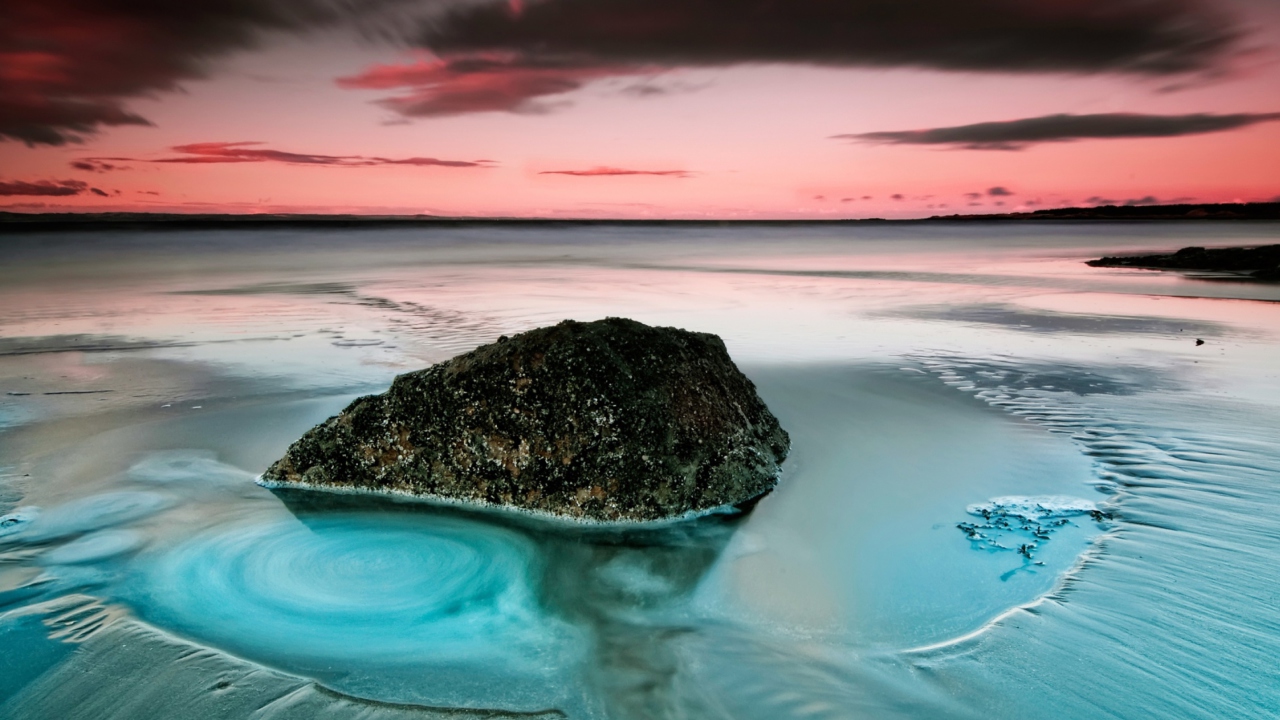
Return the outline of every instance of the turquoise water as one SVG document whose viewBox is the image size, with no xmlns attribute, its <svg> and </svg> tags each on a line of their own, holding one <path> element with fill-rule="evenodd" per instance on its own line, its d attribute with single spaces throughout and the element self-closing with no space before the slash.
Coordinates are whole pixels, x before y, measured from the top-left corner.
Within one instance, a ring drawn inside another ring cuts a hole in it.
<svg viewBox="0 0 1280 720">
<path fill-rule="evenodd" d="M 645 228 L 609 226 L 318 232 L 161 232 L 7 236 L 0 257 L 0 642 L 0 716 L 25 718 L 274 717 L 889 718 L 1266 718 L 1280 713 L 1280 431 L 1280 286 L 1191 280 L 1163 273 L 1085 268 L 1080 260 L 1126 250 L 1276 242 L 1277 225 L 1226 225 Z M 375 499 L 267 492 L 252 479 L 304 430 L 399 374 L 532 326 L 612 315 L 718 333 L 794 439 L 781 484 L 750 512 L 645 531 L 610 531 Z"/>
</svg>

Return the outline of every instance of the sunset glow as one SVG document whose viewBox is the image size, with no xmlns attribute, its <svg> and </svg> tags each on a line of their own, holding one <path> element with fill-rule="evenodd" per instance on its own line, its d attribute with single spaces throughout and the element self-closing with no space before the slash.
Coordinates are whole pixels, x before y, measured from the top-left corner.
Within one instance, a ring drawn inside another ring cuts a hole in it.
<svg viewBox="0 0 1280 720">
<path fill-rule="evenodd" d="M 17 0 L 0 8 L 0 208 L 13 211 L 301 212 L 513 217 L 724 218 L 860 218 L 998 212 L 1076 205 L 1270 201 L 1280 195 L 1280 10 L 1263 0 L 965 2 L 857 0 L 845 3 L 642 0 L 427 0 L 362 2 L 357 11 L 326 0 L 219 1 L 146 10 L 111 0 Z"/>
</svg>

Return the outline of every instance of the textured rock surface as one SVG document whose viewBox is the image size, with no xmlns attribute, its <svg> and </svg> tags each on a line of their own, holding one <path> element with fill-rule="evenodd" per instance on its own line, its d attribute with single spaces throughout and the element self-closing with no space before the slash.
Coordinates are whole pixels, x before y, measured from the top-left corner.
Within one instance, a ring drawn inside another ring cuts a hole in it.
<svg viewBox="0 0 1280 720">
<path fill-rule="evenodd" d="M 772 490 L 789 448 L 789 437 L 757 395 L 753 384 L 737 369 L 718 336 L 611 318 L 589 323 L 570 321 L 503 339 L 424 370 L 398 376 L 386 394 L 359 398 L 341 413 L 309 431 L 263 474 L 263 484 L 401 493 L 480 504 L 496 505 L 595 521 L 655 521 L 744 502 Z"/>
</svg>

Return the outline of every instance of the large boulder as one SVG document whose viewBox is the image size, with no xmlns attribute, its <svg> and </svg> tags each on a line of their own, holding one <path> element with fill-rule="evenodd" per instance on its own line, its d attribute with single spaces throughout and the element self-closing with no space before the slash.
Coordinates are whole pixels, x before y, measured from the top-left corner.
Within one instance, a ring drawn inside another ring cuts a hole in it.
<svg viewBox="0 0 1280 720">
<path fill-rule="evenodd" d="M 588 323 L 568 321 L 500 340 L 430 368 L 398 376 L 387 393 L 359 398 L 338 415 L 310 430 L 264 473 L 261 482 L 269 487 L 300 487 L 413 495 L 435 500 L 503 507 L 590 521 L 642 522 L 694 515 L 750 501 L 773 489 L 789 447 L 789 438 L 715 335 L 646 325 L 628 319 L 612 318 Z"/>
</svg>

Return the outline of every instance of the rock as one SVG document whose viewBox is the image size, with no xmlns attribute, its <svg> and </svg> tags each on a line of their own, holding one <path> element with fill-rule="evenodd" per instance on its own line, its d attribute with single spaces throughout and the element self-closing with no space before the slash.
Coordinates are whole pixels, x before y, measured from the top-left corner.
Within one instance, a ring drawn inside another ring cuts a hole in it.
<svg viewBox="0 0 1280 720">
<path fill-rule="evenodd" d="M 1198 271 L 1229 274 L 1236 279 L 1268 281 L 1280 280 L 1280 244 L 1267 246 L 1224 248 L 1185 247 L 1171 254 L 1136 256 L 1111 256 L 1085 262 L 1091 267 L 1127 267 L 1148 269 Z"/>
<path fill-rule="evenodd" d="M 790 440 L 715 335 L 649 326 L 619 317 L 587 323 L 569 321 L 506 338 L 427 369 L 398 376 L 385 394 L 358 398 L 340 414 L 310 430 L 261 476 L 262 485 L 413 495 L 447 502 L 502 507 L 597 522 L 643 522 L 700 514 L 757 499 L 775 486 Z"/>
</svg>

